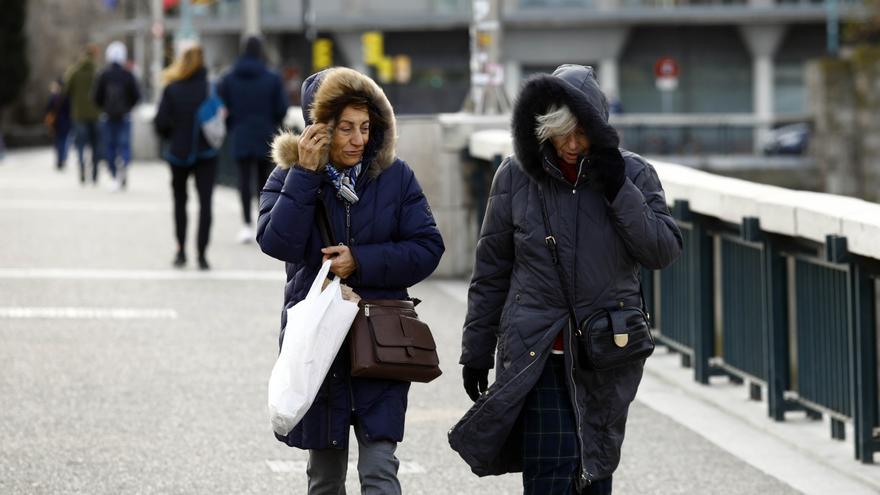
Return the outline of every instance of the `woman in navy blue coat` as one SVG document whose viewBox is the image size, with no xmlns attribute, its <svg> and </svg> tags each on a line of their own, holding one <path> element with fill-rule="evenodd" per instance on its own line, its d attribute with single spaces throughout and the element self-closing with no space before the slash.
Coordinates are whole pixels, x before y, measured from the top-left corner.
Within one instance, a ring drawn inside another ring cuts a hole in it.
<svg viewBox="0 0 880 495">
<path fill-rule="evenodd" d="M 287 280 L 281 327 L 286 325 L 286 309 L 303 300 L 324 258 L 333 257 L 332 271 L 364 299 L 407 299 L 407 289 L 432 274 L 445 248 L 425 196 L 410 167 L 395 156 L 396 125 L 393 110 L 383 91 L 369 78 L 349 68 L 332 68 L 310 76 L 303 84 L 303 109 L 308 125 L 301 136 L 283 133 L 273 141 L 273 157 L 277 165 L 261 193 L 257 240 L 263 252 L 286 263 Z M 400 494 L 394 450 L 403 437 L 409 382 L 351 377 L 347 346 L 339 352 L 310 410 L 289 435 L 278 439 L 293 447 L 309 450 L 309 493 L 344 493 L 350 426 L 354 428 L 359 447 L 358 473 L 364 493 Z M 315 221 L 315 208 L 320 200 L 324 202 L 338 246 L 324 246 Z"/>
</svg>

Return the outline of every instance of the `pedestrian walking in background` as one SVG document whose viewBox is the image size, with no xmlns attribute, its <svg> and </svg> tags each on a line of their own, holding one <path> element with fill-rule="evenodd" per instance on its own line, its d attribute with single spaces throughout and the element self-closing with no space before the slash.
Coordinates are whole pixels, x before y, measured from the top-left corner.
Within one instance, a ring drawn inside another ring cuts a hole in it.
<svg viewBox="0 0 880 495">
<path fill-rule="evenodd" d="M 186 263 L 185 245 L 187 226 L 187 183 L 190 176 L 194 175 L 200 204 L 197 240 L 198 262 L 200 270 L 210 269 L 206 256 L 212 220 L 212 199 L 217 167 L 217 150 L 210 146 L 202 132 L 196 116 L 197 110 L 210 94 L 207 72 L 203 64 L 203 51 L 200 45 L 192 45 L 182 50 L 180 57 L 163 72 L 164 88 L 154 123 L 157 134 L 164 140 L 162 156 L 168 161 L 171 173 L 177 250 L 173 263 L 175 267 L 183 267 Z"/>
<path fill-rule="evenodd" d="M 258 194 L 267 181 L 272 165 L 269 155 L 270 142 L 283 120 L 287 110 L 288 104 L 282 80 L 278 74 L 268 69 L 263 59 L 263 45 L 258 37 L 248 37 L 244 43 L 242 53 L 230 72 L 222 80 L 218 86 L 218 94 L 225 104 L 228 112 L 227 123 L 231 133 L 232 152 L 239 169 L 239 190 L 242 207 L 243 225 L 238 235 L 238 242 L 250 242 L 255 238 L 252 223 L 252 189 Z"/>
<path fill-rule="evenodd" d="M 92 97 L 94 89 L 96 70 L 95 58 L 97 57 L 98 49 L 97 45 L 89 44 L 85 49 L 80 59 L 67 71 L 63 92 L 70 100 L 75 142 L 80 169 L 80 183 L 85 184 L 86 174 L 85 147 L 89 146 L 92 168 L 91 179 L 93 184 L 97 184 L 98 174 L 98 166 L 101 156 L 98 122 L 100 111 L 94 102 Z"/>
<path fill-rule="evenodd" d="M 114 41 L 107 46 L 105 53 L 106 67 L 98 76 L 94 94 L 94 102 L 102 109 L 101 133 L 107 165 L 114 180 L 112 190 L 119 190 L 126 187 L 128 167 L 131 157 L 131 111 L 140 99 L 140 92 L 133 74 L 126 68 L 127 50 L 125 44 L 119 41 Z M 121 166 L 117 167 L 117 159 L 121 159 Z"/>
<path fill-rule="evenodd" d="M 303 115 L 308 125 L 300 137 L 285 132 L 273 142 L 273 155 L 277 164 L 261 194 L 257 239 L 262 251 L 286 263 L 287 279 L 281 323 L 283 340 L 288 308 L 303 300 L 324 259 L 333 258 L 331 271 L 364 299 L 408 300 L 408 288 L 429 276 L 439 263 L 444 247 L 429 206 L 412 169 L 395 155 L 396 123 L 392 108 L 382 89 L 369 77 L 347 68 L 331 68 L 312 75 L 303 84 Z M 301 422 L 286 437 L 275 436 L 289 446 L 309 450 L 308 494 L 343 494 L 348 461 L 349 432 L 352 425 L 359 448 L 358 470 L 362 493 L 400 494 L 396 448 L 403 437 L 409 382 L 352 377 L 348 344 L 343 344 L 312 405 Z M 315 219 L 317 205 L 322 204 L 339 245 L 325 246 Z"/>
<path fill-rule="evenodd" d="M 70 106 L 70 100 L 62 91 L 64 80 L 60 78 L 50 84 L 50 95 L 46 107 L 44 117 L 44 122 L 54 142 L 54 149 L 56 156 L 56 168 L 60 171 L 64 169 L 69 148 L 71 123 Z"/>
<path fill-rule="evenodd" d="M 478 402 L 449 433 L 450 443 L 480 476 L 522 471 L 524 494 L 610 494 L 612 474 L 619 462 L 629 404 L 634 398 L 642 375 L 644 358 L 606 372 L 589 369 L 574 330 L 592 314 L 611 308 L 641 307 L 639 268 L 662 269 L 674 261 L 682 249 L 681 234 L 668 211 L 662 186 L 652 166 L 639 155 L 618 148 L 619 136 L 608 123 L 608 104 L 590 67 L 563 64 L 551 75 L 539 75 L 525 82 L 511 118 L 515 154 L 505 159 L 496 172 L 478 244 L 462 341 L 463 383 L 469 397 Z M 489 368 L 496 368 L 494 387 L 486 394 Z"/>
</svg>

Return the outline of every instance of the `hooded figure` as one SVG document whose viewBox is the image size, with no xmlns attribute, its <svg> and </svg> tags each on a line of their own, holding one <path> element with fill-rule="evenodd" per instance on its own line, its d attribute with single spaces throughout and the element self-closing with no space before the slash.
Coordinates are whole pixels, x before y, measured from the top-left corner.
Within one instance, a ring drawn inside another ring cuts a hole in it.
<svg viewBox="0 0 880 495">
<path fill-rule="evenodd" d="M 395 155 L 396 126 L 393 110 L 383 91 L 369 78 L 348 68 L 331 68 L 312 75 L 302 85 L 304 120 L 309 124 L 300 136 L 284 132 L 273 141 L 273 156 L 277 165 L 261 193 L 257 240 L 263 252 L 286 263 L 287 280 L 281 322 L 283 340 L 287 309 L 303 300 L 325 257 L 335 256 L 331 270 L 364 299 L 407 299 L 407 288 L 431 275 L 445 249 L 429 205 L 411 168 Z M 409 382 L 350 377 L 349 347 L 342 346 L 314 402 L 302 421 L 285 437 L 275 436 L 289 446 L 310 450 L 309 493 L 336 493 L 343 492 L 350 428 L 353 424 L 360 449 L 359 472 L 363 489 L 370 493 L 400 493 L 394 450 L 403 437 Z M 325 205 L 333 233 L 340 246 L 324 247 L 315 218 L 316 206 L 321 201 Z"/>
<path fill-rule="evenodd" d="M 548 245 L 541 198 L 542 191 L 551 233 L 556 239 L 559 264 L 565 275 L 578 323 L 598 310 L 620 306 L 641 306 L 639 273 L 641 268 L 660 269 L 675 261 L 682 247 L 681 234 L 668 211 L 662 187 L 653 167 L 638 155 L 618 148 L 619 138 L 608 122 L 608 105 L 590 66 L 562 65 L 551 75 L 540 75 L 527 80 L 513 110 L 512 127 L 515 154 L 505 159 L 495 174 L 478 245 L 463 334 L 461 360 L 466 391 L 476 403 L 449 433 L 450 444 L 479 476 L 523 471 L 525 493 L 610 493 L 610 479 L 619 462 L 629 404 L 633 400 L 643 372 L 643 360 L 609 371 L 589 371 L 580 362 L 566 295 Z M 495 383 L 486 390 L 488 370 L 495 366 Z"/>
<path fill-rule="evenodd" d="M 218 94 L 225 104 L 228 112 L 227 123 L 230 130 L 232 153 L 238 165 L 239 173 L 239 190 L 242 207 L 243 226 L 238 235 L 238 242 L 252 242 L 254 238 L 251 211 L 252 190 L 259 192 L 267 180 L 272 167 L 269 155 L 269 146 L 276 129 L 280 126 L 287 112 L 288 102 L 281 77 L 265 65 L 263 58 L 263 45 L 260 38 L 252 36 L 244 41 L 241 55 L 231 70 L 218 84 Z"/>
</svg>

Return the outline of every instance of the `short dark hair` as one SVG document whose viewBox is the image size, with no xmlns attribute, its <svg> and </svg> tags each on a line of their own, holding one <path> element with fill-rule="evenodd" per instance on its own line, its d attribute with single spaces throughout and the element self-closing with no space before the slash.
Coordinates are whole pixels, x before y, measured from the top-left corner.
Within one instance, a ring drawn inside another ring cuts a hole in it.
<svg viewBox="0 0 880 495">
<path fill-rule="evenodd" d="M 369 97 L 365 93 L 356 92 L 345 94 L 335 99 L 328 105 L 335 124 L 341 116 L 342 112 L 349 106 L 353 107 L 366 109 L 369 116 L 370 124 L 370 141 L 383 139 L 385 131 L 390 128 L 390 123 Z"/>
</svg>

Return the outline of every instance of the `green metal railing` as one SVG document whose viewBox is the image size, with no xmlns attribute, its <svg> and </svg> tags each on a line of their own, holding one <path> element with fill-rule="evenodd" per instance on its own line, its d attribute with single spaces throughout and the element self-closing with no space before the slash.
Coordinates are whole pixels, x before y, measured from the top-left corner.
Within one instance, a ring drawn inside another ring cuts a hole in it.
<svg viewBox="0 0 880 495">
<path fill-rule="evenodd" d="M 744 218 L 739 226 L 690 211 L 687 201 L 679 201 L 671 210 L 683 232 L 684 253 L 675 263 L 653 275 L 660 282 L 652 284 L 648 305 L 659 304 L 660 311 L 655 330 L 658 342 L 683 355 L 683 364 L 693 367 L 695 380 L 708 385 L 710 375 L 725 375 L 738 382 L 750 381 L 752 399 L 760 400 L 765 389 L 769 417 L 782 422 L 789 411 L 804 411 L 815 420 L 827 414 L 831 421 L 831 437 L 845 439 L 845 421 L 853 424 L 855 457 L 863 463 L 873 463 L 873 453 L 880 451 L 880 421 L 878 417 L 876 280 L 880 275 L 880 261 L 848 253 L 846 239 L 831 234 L 823 245 L 808 240 L 764 232 L 756 218 Z"/>
<path fill-rule="evenodd" d="M 763 247 L 759 244 L 724 235 L 720 236 L 721 292 L 721 347 L 715 351 L 722 357 L 724 363 L 744 372 L 761 381 L 766 383 L 766 346 L 763 337 L 765 333 L 764 323 L 765 319 L 763 302 L 764 298 Z"/>
</svg>

